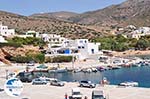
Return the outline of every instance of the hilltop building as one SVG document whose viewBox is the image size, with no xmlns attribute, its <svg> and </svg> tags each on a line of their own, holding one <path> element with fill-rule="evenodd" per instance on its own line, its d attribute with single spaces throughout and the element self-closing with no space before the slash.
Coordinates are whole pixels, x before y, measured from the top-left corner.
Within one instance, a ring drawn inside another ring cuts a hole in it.
<svg viewBox="0 0 150 99">
<path fill-rule="evenodd" d="M 59 35 L 54 34 L 50 34 L 44 33 L 45 34 L 41 34 L 41 38 L 46 42 L 48 42 L 52 44 L 57 44 L 55 43 L 60 44 L 66 40 L 66 38 L 62 37 Z"/>
<path fill-rule="evenodd" d="M 140 27 L 140 28 L 132 32 L 127 34 L 127 37 L 131 38 L 135 38 L 138 39 L 142 37 L 143 36 L 145 36 L 150 35 L 150 28 L 148 27 Z"/>
<path fill-rule="evenodd" d="M 34 37 L 39 38 L 40 37 L 40 33 L 35 31 L 30 31 L 32 30 L 28 31 L 22 35 L 15 35 L 18 37 L 24 37 L 22 38 L 30 37 Z"/>
<path fill-rule="evenodd" d="M 13 29 L 8 29 L 8 26 L 4 26 L 3 27 L 2 22 L 0 22 L 0 35 L 6 37 L 11 37 L 15 35 L 15 30 Z"/>
</svg>

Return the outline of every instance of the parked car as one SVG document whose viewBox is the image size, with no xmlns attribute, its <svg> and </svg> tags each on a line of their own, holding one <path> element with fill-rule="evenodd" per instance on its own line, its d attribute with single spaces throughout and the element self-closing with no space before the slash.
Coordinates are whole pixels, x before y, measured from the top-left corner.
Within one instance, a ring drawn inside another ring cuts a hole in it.
<svg viewBox="0 0 150 99">
<path fill-rule="evenodd" d="M 32 80 L 32 85 L 41 84 L 47 84 L 47 81 L 44 79 L 38 78 L 36 78 Z"/>
<path fill-rule="evenodd" d="M 83 87 L 95 88 L 96 86 L 96 84 L 95 84 L 90 81 L 80 81 L 80 85 L 78 86 Z"/>
<path fill-rule="evenodd" d="M 80 88 L 73 88 L 72 90 L 72 94 L 71 98 L 74 99 L 82 99 L 82 95 L 79 89 Z"/>
<path fill-rule="evenodd" d="M 20 79 L 22 82 L 32 82 L 33 77 L 32 73 L 28 72 L 19 72 L 21 73 L 17 74 L 16 78 Z"/>
<path fill-rule="evenodd" d="M 56 79 L 51 81 L 50 80 L 50 85 L 59 86 L 64 86 L 65 85 L 64 82 L 60 81 Z"/>
<path fill-rule="evenodd" d="M 99 90 L 93 90 L 92 93 L 92 99 L 106 99 L 104 94 L 103 91 Z"/>
<path fill-rule="evenodd" d="M 27 66 L 35 66 L 35 61 L 29 61 L 27 64 Z"/>
</svg>

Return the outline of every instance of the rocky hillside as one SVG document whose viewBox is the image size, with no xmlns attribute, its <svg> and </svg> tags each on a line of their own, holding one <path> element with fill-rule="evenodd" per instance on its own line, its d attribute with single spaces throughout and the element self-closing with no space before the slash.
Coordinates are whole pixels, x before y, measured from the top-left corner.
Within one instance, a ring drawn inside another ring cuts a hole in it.
<svg viewBox="0 0 150 99">
<path fill-rule="evenodd" d="M 101 36 L 106 35 L 101 33 L 100 32 L 93 29 L 89 28 L 86 26 L 84 26 L 72 23 L 59 20 L 55 18 L 41 18 L 29 17 L 15 14 L 2 11 L 0 11 L 0 21 L 2 21 L 4 25 L 8 25 L 11 28 L 15 28 L 16 32 L 21 34 L 29 30 L 33 30 L 38 31 L 41 33 L 52 33 L 59 34 L 65 37 L 74 38 L 92 38 L 97 36 Z"/>
<path fill-rule="evenodd" d="M 71 18 L 69 18 L 69 20 L 74 22 L 83 24 L 99 26 L 113 26 L 111 27 L 118 26 L 125 26 L 131 24 L 138 26 L 149 26 L 150 22 L 150 4 L 150 0 L 128 0 L 118 5 L 114 5 L 107 7 L 106 8 L 95 11 L 87 12 L 76 16 Z"/>
<path fill-rule="evenodd" d="M 73 17 L 79 15 L 77 13 L 64 11 L 61 11 L 59 12 L 45 13 L 39 13 L 31 15 L 30 17 L 37 18 L 47 18 L 45 19 L 52 18 L 62 20 L 68 21 L 67 20 L 68 18 Z"/>
<path fill-rule="evenodd" d="M 19 48 L 11 47 L 4 47 L 0 48 L 0 54 L 1 58 L 0 56 L 0 61 L 5 62 L 3 63 L 11 65 L 11 63 L 6 57 L 16 56 L 19 55 L 24 56 L 29 53 L 35 53 L 35 54 L 40 52 L 39 48 L 34 46 L 28 45 L 29 46 L 17 47 Z"/>
</svg>

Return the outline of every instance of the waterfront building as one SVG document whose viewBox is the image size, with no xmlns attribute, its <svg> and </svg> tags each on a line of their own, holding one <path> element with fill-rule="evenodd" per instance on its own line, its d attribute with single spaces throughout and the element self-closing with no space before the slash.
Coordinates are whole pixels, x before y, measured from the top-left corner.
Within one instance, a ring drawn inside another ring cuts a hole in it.
<svg viewBox="0 0 150 99">
<path fill-rule="evenodd" d="M 88 55 L 95 54 L 99 53 L 99 49 L 100 43 L 92 43 L 87 40 L 89 39 L 79 39 L 73 40 L 65 39 L 64 42 L 58 44 L 50 43 L 48 45 L 48 52 L 52 54 L 64 54 L 68 55 L 75 54 L 78 58 L 79 59 L 84 59 L 88 58 Z"/>
<path fill-rule="evenodd" d="M 0 24 L 0 35 L 3 36 L 7 37 L 11 37 L 15 35 L 15 30 L 13 29 L 8 29 L 8 26 L 4 26 L 1 21 Z"/>
</svg>

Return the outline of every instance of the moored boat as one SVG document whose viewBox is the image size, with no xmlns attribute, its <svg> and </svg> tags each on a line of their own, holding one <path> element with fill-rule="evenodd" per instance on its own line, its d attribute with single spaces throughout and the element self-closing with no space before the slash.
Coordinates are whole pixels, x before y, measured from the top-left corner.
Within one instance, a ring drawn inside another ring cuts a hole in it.
<svg viewBox="0 0 150 99">
<path fill-rule="evenodd" d="M 129 82 L 123 82 L 118 85 L 120 86 L 133 87 L 137 87 L 139 85 L 138 82 L 131 81 Z"/>
</svg>

